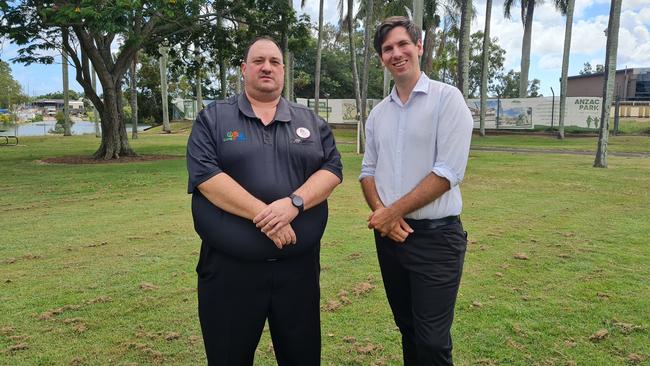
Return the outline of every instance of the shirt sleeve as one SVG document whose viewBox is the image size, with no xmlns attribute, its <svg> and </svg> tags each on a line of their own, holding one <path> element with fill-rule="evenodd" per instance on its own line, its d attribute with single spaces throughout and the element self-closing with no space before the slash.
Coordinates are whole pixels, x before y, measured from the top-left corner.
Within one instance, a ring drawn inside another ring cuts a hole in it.
<svg viewBox="0 0 650 366">
<path fill-rule="evenodd" d="M 222 172 L 217 154 L 217 148 L 212 131 L 210 130 L 208 120 L 209 118 L 205 110 L 197 116 L 193 125 L 191 133 L 188 140 L 186 157 L 187 161 L 188 179 L 188 193 L 193 193 L 197 186 L 214 176 Z"/>
<path fill-rule="evenodd" d="M 365 131 L 365 147 L 363 160 L 362 162 L 361 173 L 359 177 L 359 181 L 369 176 L 374 176 L 376 167 L 377 159 L 377 152 L 374 140 L 373 128 L 374 122 L 374 110 L 370 113 L 366 122 Z"/>
<path fill-rule="evenodd" d="M 448 180 L 452 188 L 463 181 L 468 158 L 473 127 L 473 119 L 462 95 L 458 89 L 450 87 L 448 92 L 441 99 L 441 107 L 437 133 L 436 156 L 432 170 L 433 173 Z"/>
<path fill-rule="evenodd" d="M 329 126 L 326 122 L 319 118 L 321 143 L 324 155 L 323 162 L 320 169 L 329 171 L 338 177 L 343 182 L 341 157 L 339 151 L 337 150 L 335 140 L 332 132 Z"/>
</svg>

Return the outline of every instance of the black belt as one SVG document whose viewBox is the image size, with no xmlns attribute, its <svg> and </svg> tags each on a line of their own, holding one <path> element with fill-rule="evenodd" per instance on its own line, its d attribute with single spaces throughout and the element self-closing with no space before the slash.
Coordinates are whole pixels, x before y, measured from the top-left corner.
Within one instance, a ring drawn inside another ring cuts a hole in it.
<svg viewBox="0 0 650 366">
<path fill-rule="evenodd" d="M 444 218 L 436 219 L 421 219 L 419 220 L 406 218 L 405 220 L 414 230 L 421 229 L 435 229 L 444 226 L 449 225 L 460 222 L 460 216 L 449 216 Z"/>
</svg>

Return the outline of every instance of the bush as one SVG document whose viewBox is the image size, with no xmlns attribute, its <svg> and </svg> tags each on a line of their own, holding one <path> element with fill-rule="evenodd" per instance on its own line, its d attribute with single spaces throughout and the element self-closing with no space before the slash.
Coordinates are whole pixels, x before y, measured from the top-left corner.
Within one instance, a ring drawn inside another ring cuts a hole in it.
<svg viewBox="0 0 650 366">
<path fill-rule="evenodd" d="M 63 112 L 60 111 L 56 113 L 55 117 L 56 121 L 55 128 L 50 130 L 49 133 L 59 134 L 63 134 L 65 131 L 64 125 L 65 121 L 64 120 L 64 116 Z M 71 128 L 74 124 L 74 123 L 71 119 L 69 122 Z"/>
<path fill-rule="evenodd" d="M 34 118 L 32 118 L 31 122 L 42 122 L 43 120 L 43 115 L 41 114 L 36 114 Z"/>
</svg>

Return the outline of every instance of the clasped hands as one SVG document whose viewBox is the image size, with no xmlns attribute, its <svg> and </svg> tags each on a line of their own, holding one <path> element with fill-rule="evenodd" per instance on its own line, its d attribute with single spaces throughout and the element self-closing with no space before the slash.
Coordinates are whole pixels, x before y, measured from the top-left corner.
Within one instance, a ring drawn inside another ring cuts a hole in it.
<svg viewBox="0 0 650 366">
<path fill-rule="evenodd" d="M 291 202 L 290 198 L 286 197 L 277 200 L 269 204 L 254 217 L 253 221 L 260 230 L 272 240 L 278 249 L 282 249 L 285 245 L 295 244 L 297 240 L 296 235 L 290 224 L 299 213 L 298 209 Z"/>
<path fill-rule="evenodd" d="M 396 211 L 396 210 L 390 207 L 382 207 L 375 210 L 368 218 L 368 228 L 373 229 L 378 231 L 383 238 L 387 236 L 392 240 L 401 243 L 405 241 L 409 234 L 413 233 L 413 229 L 406 222 Z"/>
</svg>

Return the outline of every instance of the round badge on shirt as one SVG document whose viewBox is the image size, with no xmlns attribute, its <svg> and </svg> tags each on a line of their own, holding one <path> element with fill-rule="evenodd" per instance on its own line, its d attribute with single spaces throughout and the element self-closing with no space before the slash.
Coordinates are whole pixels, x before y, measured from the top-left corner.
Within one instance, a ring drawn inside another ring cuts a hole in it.
<svg viewBox="0 0 650 366">
<path fill-rule="evenodd" d="M 309 130 L 307 128 L 301 127 L 296 129 L 296 134 L 301 138 L 305 139 L 309 138 L 311 134 Z"/>
</svg>

